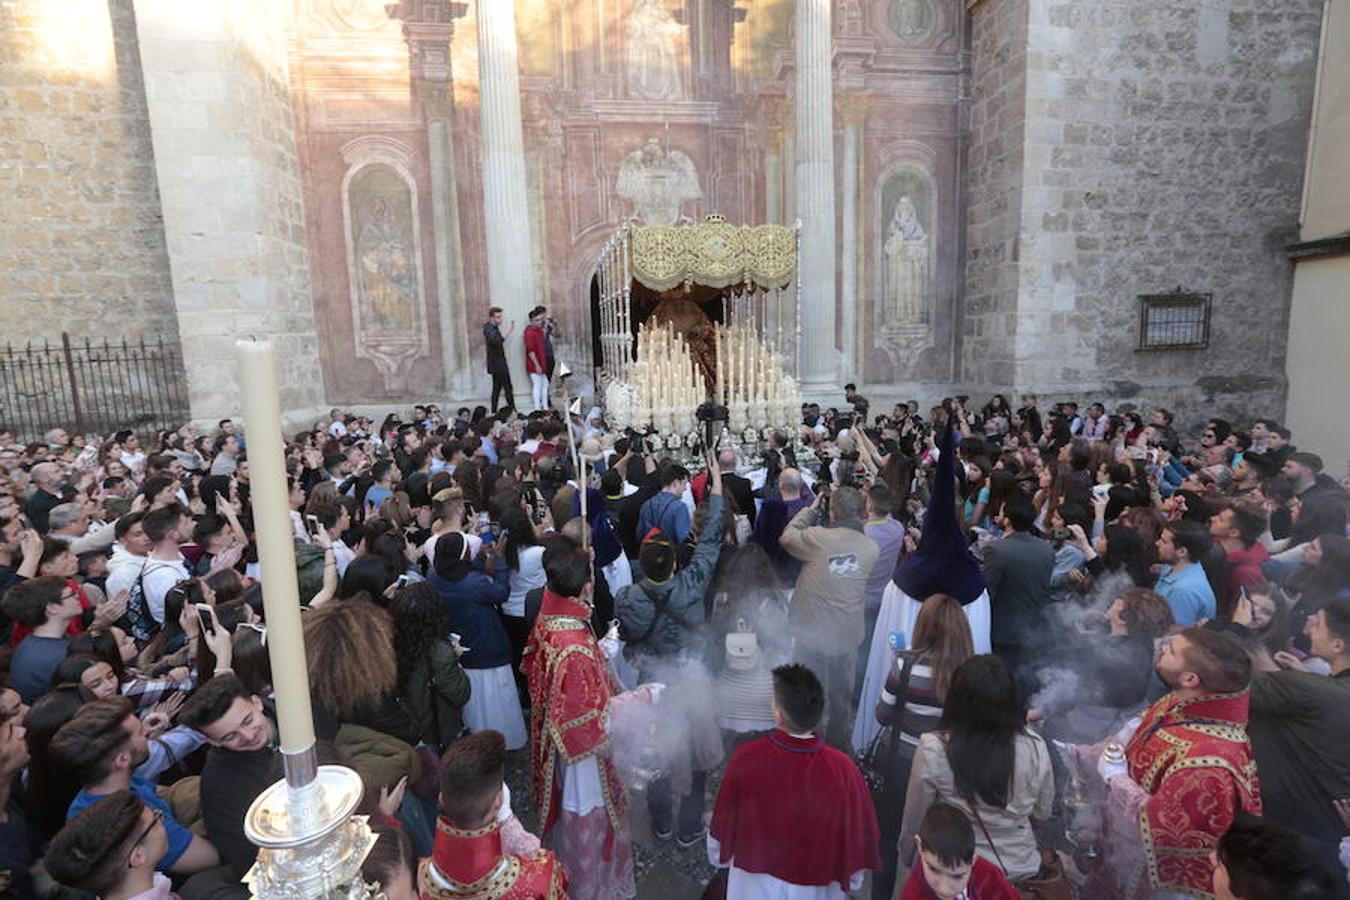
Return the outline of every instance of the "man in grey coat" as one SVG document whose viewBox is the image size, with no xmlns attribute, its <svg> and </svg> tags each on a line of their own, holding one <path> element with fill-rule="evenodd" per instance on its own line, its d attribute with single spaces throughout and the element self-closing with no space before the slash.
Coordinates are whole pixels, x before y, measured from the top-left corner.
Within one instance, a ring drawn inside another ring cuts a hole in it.
<svg viewBox="0 0 1350 900">
<path fill-rule="evenodd" d="M 822 492 L 811 506 L 799 511 L 778 539 L 783 549 L 802 563 L 790 605 L 789 622 L 795 645 L 795 659 L 807 666 L 818 676 L 826 692 L 825 722 L 821 733 L 837 749 L 846 750 L 852 728 L 856 655 L 865 638 L 864 599 L 868 581 L 881 549 L 864 531 L 865 497 L 855 487 L 834 488 L 830 494 L 828 523 L 822 521 L 821 507 L 827 494 Z"/>
<path fill-rule="evenodd" d="M 627 656 L 637 668 L 642 682 L 665 679 L 680 665 L 691 660 L 701 662 L 704 645 L 703 627 L 705 620 L 704 597 L 715 570 L 723 537 L 723 487 L 720 478 L 710 477 L 709 526 L 699 534 L 693 556 L 683 568 L 678 568 L 675 541 L 658 529 L 641 536 L 640 560 L 643 576 L 640 581 L 622 588 L 615 597 L 615 610 Z M 675 817 L 675 792 L 669 776 L 654 780 L 647 790 L 652 831 L 663 840 L 675 835 L 682 848 L 702 843 L 706 769 L 696 753 L 691 752 L 691 776 L 687 791 L 682 788 L 678 822 Z M 718 471 L 713 458 L 707 459 L 709 473 Z M 662 671 L 654 678 L 654 668 Z"/>
</svg>

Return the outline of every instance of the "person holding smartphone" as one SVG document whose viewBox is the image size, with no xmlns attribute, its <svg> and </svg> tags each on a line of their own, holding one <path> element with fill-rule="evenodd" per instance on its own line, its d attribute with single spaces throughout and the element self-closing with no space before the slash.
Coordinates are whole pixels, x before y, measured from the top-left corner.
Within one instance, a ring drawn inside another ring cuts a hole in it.
<svg viewBox="0 0 1350 900">
<path fill-rule="evenodd" d="M 482 328 L 486 349 L 486 369 L 492 381 L 491 398 L 491 411 L 495 414 L 499 407 L 499 397 L 504 393 L 506 406 L 514 408 L 514 396 L 510 373 L 505 353 L 505 341 L 509 339 L 515 328 L 515 320 L 510 321 L 503 333 L 501 326 L 503 319 L 503 309 L 495 306 L 490 308 L 487 321 Z"/>
<path fill-rule="evenodd" d="M 433 565 L 427 579 L 440 597 L 450 629 L 461 635 L 464 652 L 460 659 L 472 685 L 472 691 L 464 711 L 465 720 L 471 731 L 498 730 L 504 735 L 509 750 L 526 747 L 528 735 L 512 669 L 511 641 L 499 611 L 510 595 L 509 568 L 498 559 L 495 544 L 484 543 L 482 551 L 475 560 L 467 535 L 453 531 L 441 535 L 434 545 Z"/>
</svg>

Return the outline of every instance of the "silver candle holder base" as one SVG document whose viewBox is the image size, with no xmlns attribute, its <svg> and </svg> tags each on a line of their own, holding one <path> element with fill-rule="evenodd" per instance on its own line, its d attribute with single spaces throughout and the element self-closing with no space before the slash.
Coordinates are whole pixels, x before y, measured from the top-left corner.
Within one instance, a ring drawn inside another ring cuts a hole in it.
<svg viewBox="0 0 1350 900">
<path fill-rule="evenodd" d="M 364 792 L 361 780 L 353 770 L 340 766 L 316 766 L 313 747 L 299 753 L 283 755 L 286 777 L 258 795 L 245 816 L 245 835 L 259 850 L 257 861 L 244 878 L 253 897 L 265 900 L 315 900 L 334 897 L 352 900 L 377 897 L 377 891 L 363 881 L 359 869 L 376 840 L 364 816 L 353 816 Z"/>
</svg>

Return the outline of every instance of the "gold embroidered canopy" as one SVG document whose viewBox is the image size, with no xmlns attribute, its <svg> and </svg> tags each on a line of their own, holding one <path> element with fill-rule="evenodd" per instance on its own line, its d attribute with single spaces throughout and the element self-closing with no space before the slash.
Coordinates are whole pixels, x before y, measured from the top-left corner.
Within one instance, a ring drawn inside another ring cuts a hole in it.
<svg viewBox="0 0 1350 900">
<path fill-rule="evenodd" d="M 801 326 L 801 295 L 796 273 L 800 228 L 771 225 L 731 225 L 721 215 L 709 215 L 701 225 L 655 226 L 625 223 L 601 250 L 596 269 L 599 292 L 597 328 L 602 354 L 600 376 L 617 377 L 633 362 L 637 330 L 632 299 L 634 284 L 658 294 L 697 285 L 723 292 L 722 324 L 745 323 L 797 362 Z M 784 292 L 790 291 L 788 303 L 782 302 Z"/>
<path fill-rule="evenodd" d="M 631 227 L 631 277 L 648 288 L 660 293 L 686 283 L 722 288 L 743 284 L 764 290 L 785 289 L 796 275 L 797 233 L 795 228 L 773 225 L 732 225 L 720 216 L 710 215 L 703 224 L 678 226 L 652 226 L 636 225 Z"/>
</svg>

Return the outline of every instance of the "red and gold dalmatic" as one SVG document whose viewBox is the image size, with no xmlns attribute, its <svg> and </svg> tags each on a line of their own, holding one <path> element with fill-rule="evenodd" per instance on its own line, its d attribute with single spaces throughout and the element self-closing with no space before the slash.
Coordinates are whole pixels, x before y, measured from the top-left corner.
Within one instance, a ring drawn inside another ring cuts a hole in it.
<svg viewBox="0 0 1350 900">
<path fill-rule="evenodd" d="M 592 756 L 597 758 L 611 838 L 606 844 L 607 856 L 612 838 L 624 829 L 626 813 L 625 794 L 608 750 L 608 737 L 604 725 L 604 713 L 618 688 L 590 627 L 588 606 L 545 589 L 539 614 L 528 641 L 522 663 L 532 701 L 531 722 L 532 800 L 541 817 L 541 836 L 547 838 L 559 815 L 561 790 L 554 777 L 560 765 L 572 765 Z"/>
<path fill-rule="evenodd" d="M 544 849 L 524 857 L 503 853 L 500 821 L 473 831 L 460 830 L 443 817 L 438 820 L 432 858 L 422 861 L 419 870 L 419 890 L 422 900 L 567 900 L 567 880 L 562 868 L 553 854 Z"/>
<path fill-rule="evenodd" d="M 1142 845 L 1144 872 L 1125 877 L 1126 897 L 1148 896 L 1150 889 L 1188 893 L 1198 897 L 1212 897 L 1212 867 L 1209 856 L 1240 810 L 1260 815 L 1261 803 L 1256 768 L 1246 730 L 1249 694 L 1244 692 L 1179 699 L 1170 694 L 1150 707 L 1125 749 L 1131 783 L 1115 778 L 1112 784 L 1112 806 L 1130 816 L 1137 826 Z"/>
</svg>

